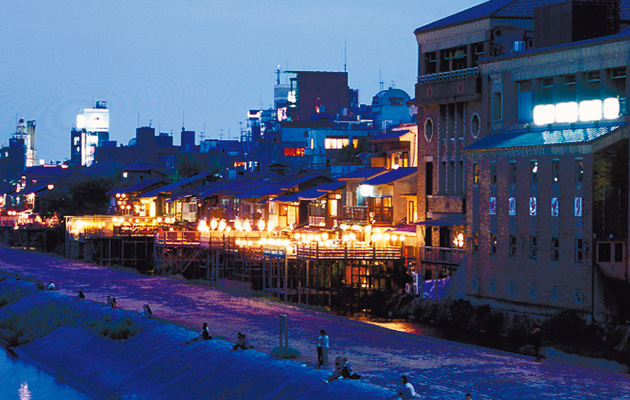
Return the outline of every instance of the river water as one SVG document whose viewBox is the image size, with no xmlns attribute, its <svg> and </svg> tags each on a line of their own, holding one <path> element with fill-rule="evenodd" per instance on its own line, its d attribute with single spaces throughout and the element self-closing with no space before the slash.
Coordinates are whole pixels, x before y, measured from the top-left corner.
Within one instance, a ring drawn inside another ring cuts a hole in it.
<svg viewBox="0 0 630 400">
<path fill-rule="evenodd" d="M 59 381 L 52 376 L 30 364 L 20 360 L 19 358 L 13 358 L 4 348 L 0 347 L 0 399 L 5 400 L 46 400 L 50 399 L 77 400 L 88 400 L 90 397 Z"/>
</svg>

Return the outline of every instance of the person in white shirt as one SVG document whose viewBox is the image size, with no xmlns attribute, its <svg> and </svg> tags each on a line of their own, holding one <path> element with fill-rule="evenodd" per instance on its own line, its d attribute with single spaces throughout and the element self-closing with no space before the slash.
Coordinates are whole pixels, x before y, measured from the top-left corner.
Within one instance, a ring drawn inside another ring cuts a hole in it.
<svg viewBox="0 0 630 400">
<path fill-rule="evenodd" d="M 326 330 L 320 330 L 320 334 L 318 338 L 317 344 L 318 362 L 318 367 L 328 366 L 328 356 L 329 342 L 329 338 L 325 331 Z"/>
<path fill-rule="evenodd" d="M 402 376 L 401 378 L 402 382 L 402 386 L 399 388 L 398 393 L 398 398 L 401 399 L 408 399 L 417 398 L 417 395 L 413 386 L 408 380 L 407 376 L 403 375 Z"/>
</svg>

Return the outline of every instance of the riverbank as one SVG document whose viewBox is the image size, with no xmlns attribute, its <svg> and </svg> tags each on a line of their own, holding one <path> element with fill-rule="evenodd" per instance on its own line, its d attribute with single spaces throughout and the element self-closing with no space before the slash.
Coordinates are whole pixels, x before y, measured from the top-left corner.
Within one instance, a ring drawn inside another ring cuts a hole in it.
<svg viewBox="0 0 630 400">
<path fill-rule="evenodd" d="M 90 301 L 74 302 L 72 296 L 57 292 L 37 290 L 33 282 L 20 281 L 11 278 L 0 281 L 0 291 L 2 303 L 11 298 L 12 302 L 0 308 L 0 320 L 1 334 L 19 356 L 92 397 L 105 399 L 122 398 L 180 399 L 191 398 L 270 398 L 317 399 L 332 397 L 342 393 L 344 398 L 353 399 L 383 398 L 392 395 L 390 391 L 365 382 L 344 380 L 323 386 L 322 379 L 328 376 L 328 371 L 308 369 L 293 361 L 277 360 L 258 350 L 231 351 L 232 343 L 217 339 L 185 344 L 195 333 L 181 327 L 159 321 L 142 319 L 136 313 L 108 308 L 102 304 Z M 132 333 L 127 339 L 114 340 L 102 334 L 104 326 L 114 327 L 121 324 L 128 324 Z"/>
<path fill-rule="evenodd" d="M 66 259 L 49 254 L 0 247 L 0 269 L 55 283 L 61 293 L 74 297 L 79 289 L 84 292 L 88 300 L 101 305 L 108 295 L 116 296 L 119 306 L 136 315 L 145 303 L 150 303 L 156 316 L 184 328 L 192 338 L 203 322 L 208 322 L 213 336 L 235 340 L 237 331 L 246 332 L 255 349 L 267 354 L 278 344 L 278 315 L 287 314 L 290 346 L 302 353 L 299 360 L 291 364 L 294 370 L 302 369 L 301 364 L 316 361 L 315 343 L 320 329 L 325 329 L 330 337 L 330 359 L 339 355 L 348 357 L 354 370 L 362 374 L 361 381 L 382 388 L 392 397 L 403 373 L 407 375 L 423 398 L 436 399 L 462 398 L 467 391 L 476 399 L 583 399 L 596 397 L 603 399 L 629 399 L 630 380 L 627 375 L 547 360 L 537 364 L 532 357 L 408 333 L 399 332 L 341 317 L 304 309 L 291 305 L 256 299 L 242 295 L 235 295 L 206 286 L 193 285 L 186 281 L 159 276 L 152 277 Z M 334 396 L 344 398 L 346 392 L 342 391 Z M 151 343 L 157 350 L 161 348 L 159 343 Z"/>
</svg>

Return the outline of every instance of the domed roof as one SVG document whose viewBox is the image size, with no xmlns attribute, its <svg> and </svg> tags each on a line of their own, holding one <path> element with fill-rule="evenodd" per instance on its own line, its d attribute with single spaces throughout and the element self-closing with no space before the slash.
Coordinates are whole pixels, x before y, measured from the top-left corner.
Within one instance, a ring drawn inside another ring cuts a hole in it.
<svg viewBox="0 0 630 400">
<path fill-rule="evenodd" d="M 389 89 L 381 91 L 373 97 L 372 104 L 373 106 L 386 105 L 402 105 L 411 99 L 409 95 L 403 90 L 395 88 L 389 88 Z"/>
</svg>

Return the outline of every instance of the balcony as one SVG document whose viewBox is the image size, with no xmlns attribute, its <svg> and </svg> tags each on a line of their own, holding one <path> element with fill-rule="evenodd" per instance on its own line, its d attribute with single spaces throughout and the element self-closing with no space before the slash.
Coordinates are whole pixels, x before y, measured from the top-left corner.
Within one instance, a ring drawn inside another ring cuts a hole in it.
<svg viewBox="0 0 630 400">
<path fill-rule="evenodd" d="M 465 249 L 424 246 L 419 246 L 419 257 L 421 263 L 449 267 L 457 267 L 463 259 L 465 255 Z"/>
<path fill-rule="evenodd" d="M 480 99 L 481 91 L 481 87 L 479 77 L 479 71 L 478 67 L 470 68 L 420 76 L 416 85 L 416 105 L 421 106 L 442 103 L 452 102 L 455 97 L 460 101 L 471 101 Z"/>
<path fill-rule="evenodd" d="M 353 222 L 367 222 L 367 217 L 368 207 L 364 206 L 343 206 L 343 220 Z"/>
</svg>

